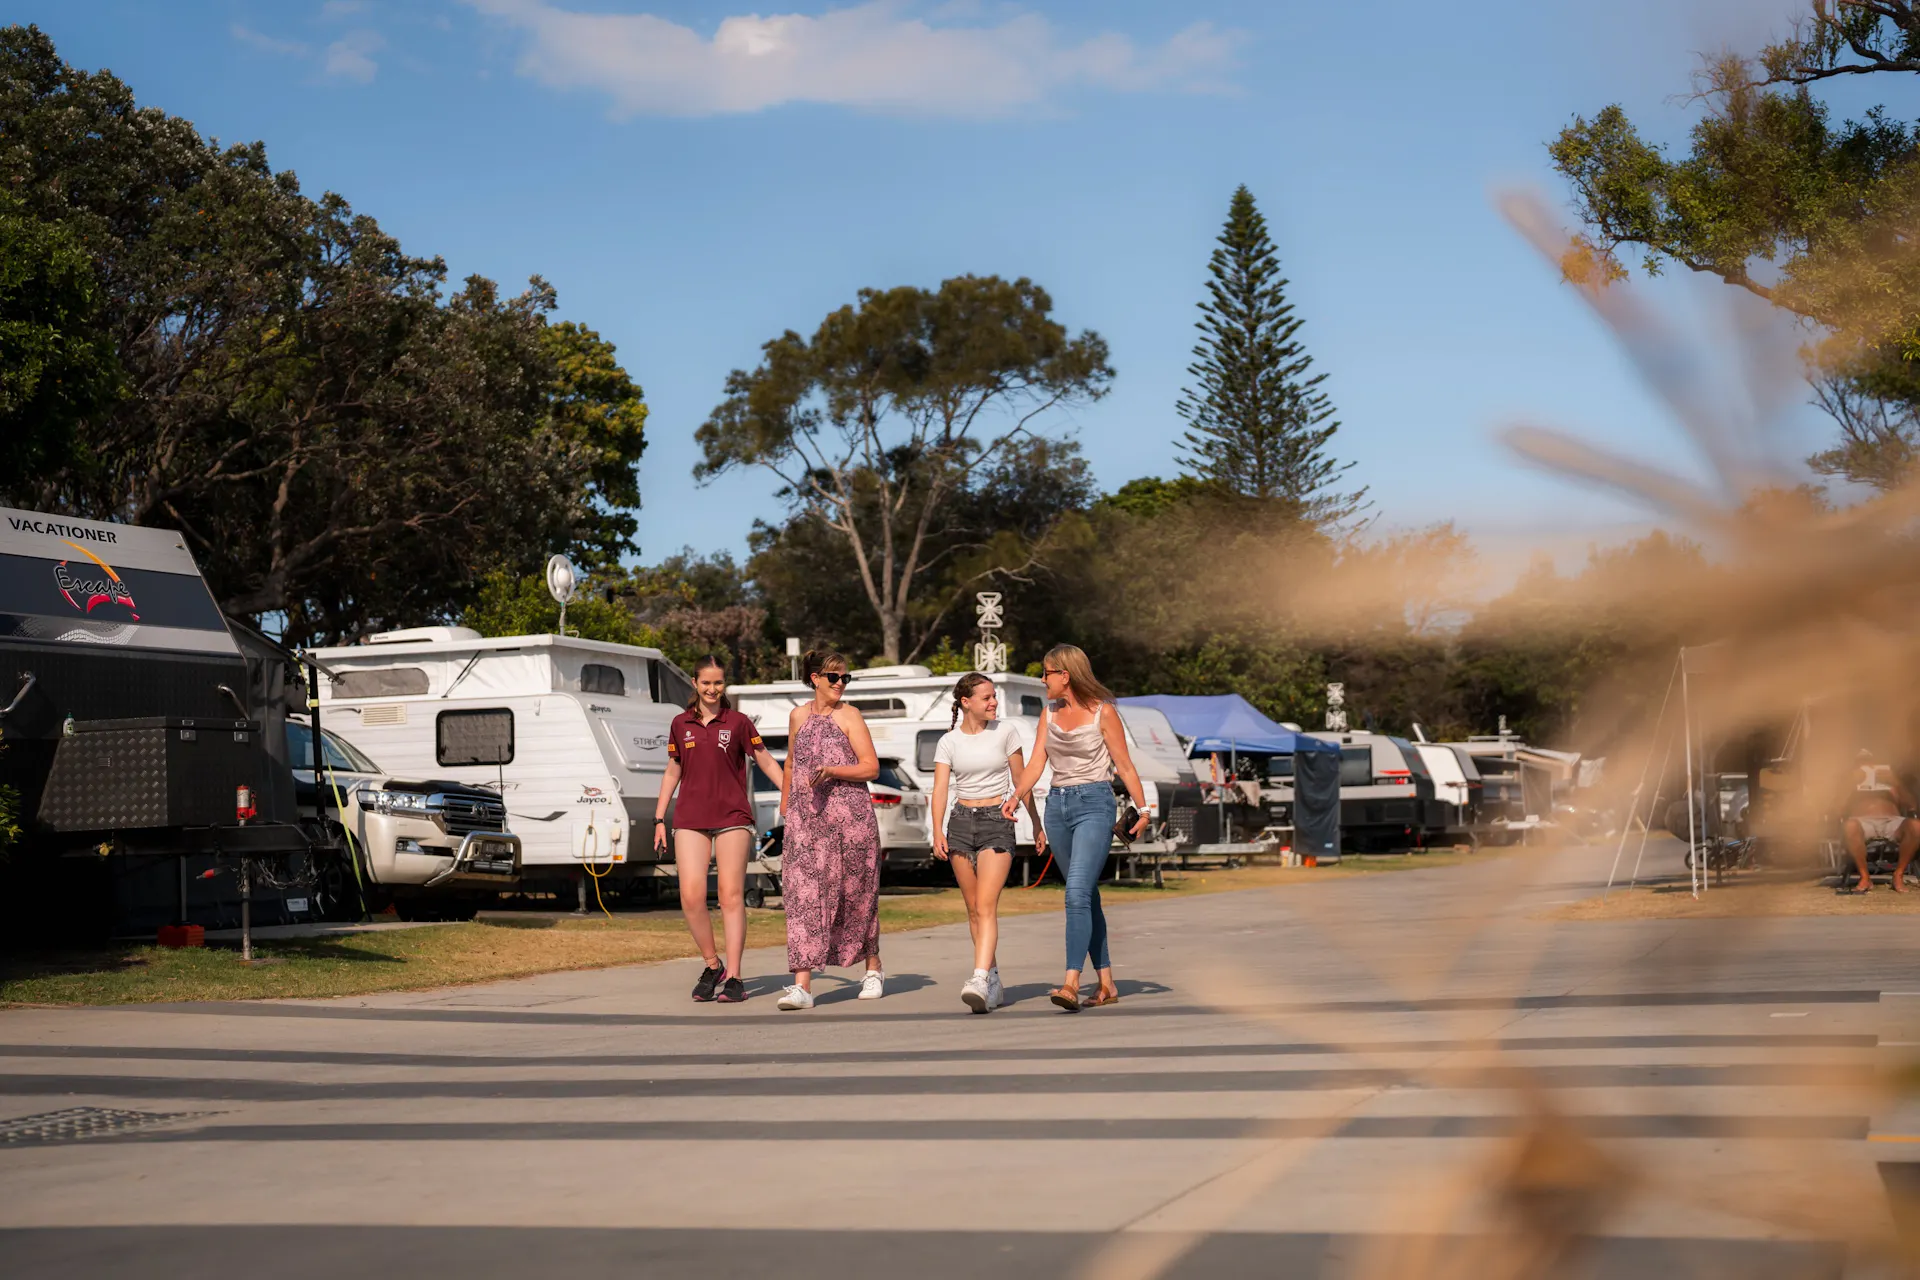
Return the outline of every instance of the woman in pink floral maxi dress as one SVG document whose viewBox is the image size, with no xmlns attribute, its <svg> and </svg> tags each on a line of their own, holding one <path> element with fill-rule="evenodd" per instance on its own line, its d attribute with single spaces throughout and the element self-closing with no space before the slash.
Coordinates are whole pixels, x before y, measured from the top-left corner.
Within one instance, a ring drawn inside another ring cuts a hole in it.
<svg viewBox="0 0 1920 1280">
<path fill-rule="evenodd" d="M 877 908 L 881 852 L 879 831 L 866 781 L 878 775 L 878 762 L 862 716 L 840 699 L 850 678 L 839 655 L 810 653 L 805 663 L 805 676 L 815 691 L 814 701 L 795 710 L 789 722 L 789 754 L 783 780 L 787 792 L 781 885 L 786 920 L 789 966 L 796 979 L 779 998 L 784 1011 L 812 1007 L 811 972 L 819 968 L 867 963 L 859 999 L 880 998 L 885 988 L 879 956 Z"/>
</svg>

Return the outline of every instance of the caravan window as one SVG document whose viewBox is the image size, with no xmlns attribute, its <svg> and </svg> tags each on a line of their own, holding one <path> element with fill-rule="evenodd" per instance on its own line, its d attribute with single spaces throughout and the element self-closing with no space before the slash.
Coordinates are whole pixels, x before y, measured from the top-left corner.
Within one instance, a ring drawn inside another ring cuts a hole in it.
<svg viewBox="0 0 1920 1280">
<path fill-rule="evenodd" d="M 1294 758 L 1290 755 L 1275 755 L 1269 759 L 1267 774 L 1268 778 L 1292 778 L 1294 774 Z"/>
<path fill-rule="evenodd" d="M 894 718 L 903 719 L 907 717 L 907 706 L 902 699 L 894 697 L 860 698 L 847 699 L 849 705 L 861 712 L 863 716 L 869 719 L 887 719 Z"/>
<path fill-rule="evenodd" d="M 1040 697 L 1028 695 L 1022 695 L 1019 702 L 1020 714 L 1024 717 L 1039 718 L 1044 708 L 1044 701 Z"/>
<path fill-rule="evenodd" d="M 436 760 L 441 767 L 512 763 L 515 749 L 514 718 L 510 708 L 445 711 L 438 714 L 436 729 Z"/>
<path fill-rule="evenodd" d="M 581 693 L 606 694 L 625 697 L 625 674 L 618 668 L 604 664 L 588 663 L 582 666 L 580 681 Z"/>
<path fill-rule="evenodd" d="M 341 699 L 371 698 L 425 695 L 429 690 L 429 677 L 424 669 L 415 667 L 392 667 L 388 668 L 338 671 L 331 676 L 333 697 Z"/>
<path fill-rule="evenodd" d="M 1341 786 L 1371 786 L 1373 781 L 1372 749 L 1368 746 L 1342 747 L 1341 752 L 1340 775 L 1339 782 Z"/>
<path fill-rule="evenodd" d="M 916 768 L 920 773 L 930 775 L 934 773 L 936 764 L 935 755 L 939 741 L 945 731 L 937 730 L 921 730 L 916 737 Z"/>
</svg>

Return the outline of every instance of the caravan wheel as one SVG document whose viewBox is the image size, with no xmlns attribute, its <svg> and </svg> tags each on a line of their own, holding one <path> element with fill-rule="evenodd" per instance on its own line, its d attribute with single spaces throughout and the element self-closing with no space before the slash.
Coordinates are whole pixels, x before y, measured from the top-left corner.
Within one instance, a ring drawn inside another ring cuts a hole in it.
<svg viewBox="0 0 1920 1280">
<path fill-rule="evenodd" d="M 744 891 L 744 903 L 748 908 L 759 909 L 765 907 L 766 893 L 760 880 L 756 878 Z"/>
</svg>

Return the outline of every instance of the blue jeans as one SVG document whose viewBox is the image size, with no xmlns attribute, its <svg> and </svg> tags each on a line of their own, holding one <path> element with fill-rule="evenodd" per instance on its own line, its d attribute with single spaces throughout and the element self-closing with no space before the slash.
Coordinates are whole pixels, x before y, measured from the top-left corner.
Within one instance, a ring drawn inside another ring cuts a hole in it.
<svg viewBox="0 0 1920 1280">
<path fill-rule="evenodd" d="M 1110 968 L 1106 924 L 1097 886 L 1111 847 L 1116 805 L 1112 788 L 1106 781 L 1051 789 L 1046 799 L 1044 825 L 1051 850 L 1065 877 L 1066 969 L 1077 972 L 1090 954 L 1096 970 Z"/>
</svg>

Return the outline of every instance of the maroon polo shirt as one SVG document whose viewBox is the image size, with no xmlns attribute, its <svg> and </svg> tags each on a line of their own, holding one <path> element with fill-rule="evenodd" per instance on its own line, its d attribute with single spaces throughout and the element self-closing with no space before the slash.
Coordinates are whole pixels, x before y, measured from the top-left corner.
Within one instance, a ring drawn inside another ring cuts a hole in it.
<svg viewBox="0 0 1920 1280">
<path fill-rule="evenodd" d="M 745 768 L 749 756 L 764 745 L 755 723 L 737 709 L 727 709 L 705 725 L 697 712 L 683 711 L 672 721 L 667 751 L 683 770 L 674 815 L 675 826 L 684 829 L 717 829 L 740 826 L 754 828 L 755 821 L 747 789 Z"/>
</svg>

